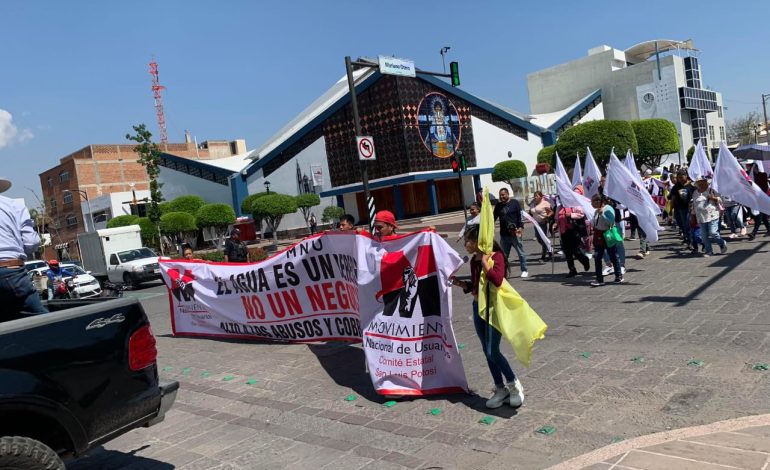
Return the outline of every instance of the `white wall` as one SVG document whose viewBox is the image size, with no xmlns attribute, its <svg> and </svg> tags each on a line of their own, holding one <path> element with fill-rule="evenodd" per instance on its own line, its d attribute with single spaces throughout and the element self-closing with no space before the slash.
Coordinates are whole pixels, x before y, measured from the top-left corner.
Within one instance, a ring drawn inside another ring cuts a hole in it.
<svg viewBox="0 0 770 470">
<path fill-rule="evenodd" d="M 180 196 L 191 195 L 201 196 L 208 203 L 221 203 L 232 205 L 232 196 L 230 186 L 223 185 L 161 166 L 158 180 L 162 185 L 161 190 L 163 197 L 167 202 Z"/>
<path fill-rule="evenodd" d="M 478 168 L 492 168 L 495 164 L 509 159 L 507 152 L 511 152 L 510 160 L 519 160 L 525 163 L 529 175 L 534 172 L 537 161 L 537 154 L 543 147 L 540 136 L 528 131 L 528 141 L 505 131 L 474 116 L 471 116 L 474 144 L 477 164 Z"/>
<path fill-rule="evenodd" d="M 302 173 L 312 178 L 311 165 L 321 165 L 323 172 L 323 185 L 314 187 L 317 194 L 323 191 L 330 190 L 331 186 L 326 154 L 325 138 L 321 137 L 304 149 L 289 161 L 285 163 L 275 171 L 265 177 L 262 169 L 249 177 L 247 184 L 249 195 L 265 191 L 265 180 L 270 181 L 270 191 L 295 196 L 299 194 L 299 189 L 297 185 L 297 173 L 296 166 L 298 161 Z M 284 216 L 279 227 L 279 231 L 307 227 L 300 211 L 295 212 L 297 213 Z M 328 206 L 336 205 L 336 197 L 321 198 L 321 204 L 311 209 L 315 215 L 321 225 L 321 218 L 324 208 Z"/>
</svg>

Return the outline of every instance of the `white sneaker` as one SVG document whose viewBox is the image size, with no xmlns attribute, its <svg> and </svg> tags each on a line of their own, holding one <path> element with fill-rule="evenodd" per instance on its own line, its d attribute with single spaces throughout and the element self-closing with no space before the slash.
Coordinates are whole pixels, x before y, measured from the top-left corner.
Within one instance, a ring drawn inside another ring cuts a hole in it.
<svg viewBox="0 0 770 470">
<path fill-rule="evenodd" d="M 501 407 L 504 403 L 510 394 L 509 388 L 502 386 L 496 387 L 495 391 L 492 397 L 486 402 L 485 406 L 490 409 L 495 409 Z"/>
<path fill-rule="evenodd" d="M 524 396 L 523 387 L 517 378 L 513 383 L 508 384 L 508 389 L 510 393 L 509 405 L 514 408 L 518 408 L 522 406 L 524 400 Z"/>
<path fill-rule="evenodd" d="M 623 266 L 621 266 L 621 274 L 623 274 L 623 276 L 626 272 L 626 268 Z"/>
<path fill-rule="evenodd" d="M 605 276 L 612 274 L 614 272 L 614 268 L 610 266 L 610 267 L 605 266 L 605 267 L 602 272 L 602 275 Z"/>
<path fill-rule="evenodd" d="M 523 278 L 527 278 L 528 276 L 528 271 L 522 271 L 520 277 Z"/>
<path fill-rule="evenodd" d="M 730 239 L 734 239 L 737 238 L 737 234 L 735 233 L 731 233 L 729 236 Z"/>
<path fill-rule="evenodd" d="M 727 245 L 726 245 L 722 247 L 721 248 L 720 250 L 721 254 L 725 254 L 726 253 L 728 248 L 727 249 Z"/>
</svg>

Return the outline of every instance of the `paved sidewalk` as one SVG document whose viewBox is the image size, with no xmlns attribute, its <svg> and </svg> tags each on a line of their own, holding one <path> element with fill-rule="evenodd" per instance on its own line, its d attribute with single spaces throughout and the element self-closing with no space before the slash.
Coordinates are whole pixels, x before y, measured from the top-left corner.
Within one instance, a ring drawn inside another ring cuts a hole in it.
<svg viewBox="0 0 770 470">
<path fill-rule="evenodd" d="M 573 469 L 594 470 L 658 470 L 681 469 L 713 470 L 731 468 L 764 470 L 770 467 L 770 414 L 734 419 L 702 426 L 687 428 L 644 436 L 614 444 L 583 455 L 552 467 L 547 470 L 569 470 Z"/>
</svg>

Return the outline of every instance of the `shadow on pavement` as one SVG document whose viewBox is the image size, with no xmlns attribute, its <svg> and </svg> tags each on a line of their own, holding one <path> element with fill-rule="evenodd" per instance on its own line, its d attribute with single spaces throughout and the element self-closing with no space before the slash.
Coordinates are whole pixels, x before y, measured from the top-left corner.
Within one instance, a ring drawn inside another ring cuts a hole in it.
<svg viewBox="0 0 770 470">
<path fill-rule="evenodd" d="M 365 371 L 365 357 L 363 349 L 344 343 L 327 343 L 325 344 L 309 344 L 308 348 L 317 358 L 320 364 L 337 385 L 351 389 L 361 397 L 372 402 L 381 404 L 393 398 L 376 394 L 369 375 Z M 489 409 L 485 407 L 486 398 L 472 392 L 468 394 L 434 395 L 429 395 L 417 397 L 402 397 L 400 401 L 416 400 L 420 399 L 430 401 L 448 401 L 452 403 L 461 403 L 470 408 L 482 413 L 506 419 L 516 415 L 517 411 L 507 406 L 496 409 Z"/>
<path fill-rule="evenodd" d="M 121 469 L 130 466 L 133 468 L 151 468 L 154 470 L 170 470 L 175 468 L 174 465 L 150 458 L 134 455 L 150 447 L 150 445 L 145 445 L 128 452 L 122 452 L 104 449 L 103 447 L 99 447 L 91 451 L 85 456 L 76 460 L 67 462 L 66 466 L 67 470 L 98 470 Z"/>
<path fill-rule="evenodd" d="M 719 257 L 712 262 L 708 267 L 723 267 L 724 269 L 698 287 L 694 289 L 687 295 L 678 297 L 674 296 L 651 296 L 639 298 L 640 302 L 653 302 L 674 303 L 677 307 L 685 306 L 699 295 L 715 284 L 727 275 L 731 270 L 736 268 L 753 256 L 764 251 L 761 251 L 770 241 L 766 241 L 756 245 L 753 249 L 745 249 L 729 252 L 725 255 Z"/>
</svg>

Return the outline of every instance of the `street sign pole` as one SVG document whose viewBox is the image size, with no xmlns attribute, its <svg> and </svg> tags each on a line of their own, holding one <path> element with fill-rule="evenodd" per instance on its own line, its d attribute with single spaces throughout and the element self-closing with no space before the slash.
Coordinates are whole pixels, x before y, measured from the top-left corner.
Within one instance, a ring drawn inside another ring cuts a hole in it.
<svg viewBox="0 0 770 470">
<path fill-rule="evenodd" d="M 357 99 L 354 83 L 351 57 L 346 55 L 345 60 L 346 71 L 349 88 L 356 138 L 362 134 L 360 122 Z M 361 168 L 362 182 L 369 220 L 370 233 L 374 234 L 374 223 L 375 207 L 374 200 L 369 191 L 367 165 L 365 161 L 360 162 Z"/>
<path fill-rule="evenodd" d="M 464 217 L 465 222 L 469 221 L 468 220 L 468 216 L 465 201 L 463 183 L 463 176 L 462 161 L 463 155 L 462 151 L 458 149 L 455 153 L 457 158 L 457 162 L 459 166 L 458 176 L 459 180 L 461 201 Z"/>
</svg>

